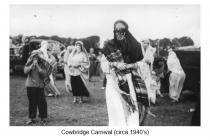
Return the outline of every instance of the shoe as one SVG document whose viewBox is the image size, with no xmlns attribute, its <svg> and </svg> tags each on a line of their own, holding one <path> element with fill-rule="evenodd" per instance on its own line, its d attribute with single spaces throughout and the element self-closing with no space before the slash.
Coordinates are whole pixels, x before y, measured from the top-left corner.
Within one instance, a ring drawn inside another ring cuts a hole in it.
<svg viewBox="0 0 210 140">
<path fill-rule="evenodd" d="M 84 102 L 81 100 L 80 99 L 79 104 L 82 104 Z"/>
<path fill-rule="evenodd" d="M 47 124 L 47 120 L 45 119 L 41 119 L 41 120 L 40 124 L 45 126 Z"/>
<path fill-rule="evenodd" d="M 75 98 L 73 101 L 74 105 L 77 101 Z"/>
<path fill-rule="evenodd" d="M 50 93 L 51 94 L 46 95 L 49 97 L 53 97 L 54 95 Z"/>
<path fill-rule="evenodd" d="M 176 100 L 172 99 L 174 100 L 171 100 L 171 103 L 178 103 L 180 101 Z"/>
<path fill-rule="evenodd" d="M 187 111 L 190 112 L 192 112 L 190 113 L 195 112 L 195 108 L 191 108 Z"/>
<path fill-rule="evenodd" d="M 34 119 L 29 119 L 26 123 L 26 125 L 30 125 L 36 122 Z"/>
<path fill-rule="evenodd" d="M 55 98 L 58 98 L 62 95 L 59 94 L 54 95 Z"/>
<path fill-rule="evenodd" d="M 105 87 L 101 87 L 101 89 L 105 89 Z"/>
</svg>

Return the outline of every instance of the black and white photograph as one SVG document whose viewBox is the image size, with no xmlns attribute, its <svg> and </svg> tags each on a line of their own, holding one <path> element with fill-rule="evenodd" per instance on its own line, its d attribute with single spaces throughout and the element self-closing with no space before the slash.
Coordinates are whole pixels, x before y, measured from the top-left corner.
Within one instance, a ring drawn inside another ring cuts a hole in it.
<svg viewBox="0 0 210 140">
<path fill-rule="evenodd" d="M 110 5 L 98 5 L 48 4 L 11 4 L 9 7 L 9 74 L 9 126 L 113 126 L 131 126 L 135 127 L 148 126 L 201 126 L 201 64 L 201 51 L 200 30 L 200 4 L 176 4 L 158 5 L 152 4 L 148 5 L 144 4 Z"/>
</svg>

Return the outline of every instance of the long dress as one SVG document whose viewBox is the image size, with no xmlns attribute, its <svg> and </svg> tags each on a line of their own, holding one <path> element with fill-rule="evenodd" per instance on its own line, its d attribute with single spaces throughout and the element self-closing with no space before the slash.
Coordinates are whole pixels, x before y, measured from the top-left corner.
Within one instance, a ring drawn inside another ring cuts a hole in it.
<svg viewBox="0 0 210 140">
<path fill-rule="evenodd" d="M 73 95 L 74 96 L 84 96 L 88 97 L 89 96 L 89 92 L 86 86 L 86 84 L 84 78 L 85 78 L 83 72 L 88 71 L 89 65 L 88 59 L 84 52 L 83 54 L 83 52 L 73 55 L 70 55 L 68 60 L 67 65 L 69 67 L 69 71 L 71 76 L 71 79 L 70 79 Z M 75 67 L 79 65 L 81 66 L 77 67 Z M 85 77 L 88 78 L 88 76 Z"/>
<path fill-rule="evenodd" d="M 57 89 L 55 81 L 56 70 L 55 70 L 57 66 L 57 63 L 55 58 L 52 54 L 48 60 L 51 65 L 52 65 L 53 69 L 53 70 L 49 77 L 50 77 L 50 82 L 47 86 L 46 84 L 45 90 L 46 90 L 52 94 L 56 96 L 61 95 L 60 91 Z"/>
<path fill-rule="evenodd" d="M 91 80 L 92 76 L 94 76 L 96 73 L 96 65 L 95 60 L 96 62 L 96 58 L 95 54 L 91 53 L 89 53 L 89 59 L 90 63 L 89 72 L 89 80 Z"/>
<path fill-rule="evenodd" d="M 128 80 L 129 87 L 132 100 L 134 101 L 134 103 L 136 110 L 133 112 L 129 112 L 126 104 L 119 92 L 120 89 L 119 88 L 116 82 L 115 76 L 113 73 L 113 72 L 109 66 L 109 63 L 105 57 L 106 56 L 102 56 L 101 62 L 101 66 L 104 73 L 106 73 L 107 84 L 106 85 L 106 98 L 107 106 L 109 121 L 109 126 L 139 126 L 139 114 L 137 101 L 136 97 L 135 92 L 131 78 L 131 74 L 127 74 L 126 77 Z"/>
<path fill-rule="evenodd" d="M 43 55 L 42 54 L 42 58 L 43 58 L 47 61 L 55 68 L 56 66 L 56 60 L 54 56 L 52 54 L 50 55 L 47 53 L 48 43 L 47 41 L 42 41 L 41 46 L 42 47 L 38 50 L 41 51 Z M 57 95 L 61 95 L 61 94 L 57 88 L 55 84 L 55 82 L 53 76 L 53 70 L 52 72 L 49 76 L 50 80 L 50 83 L 45 86 L 45 88 L 46 90 L 51 92 L 52 93 L 57 96 Z"/>
<path fill-rule="evenodd" d="M 68 46 L 64 53 L 63 57 L 64 65 L 65 80 L 65 85 L 67 93 L 71 93 L 72 89 L 70 79 L 71 81 L 71 77 L 70 72 L 68 67 L 67 62 L 69 58 L 69 56 L 72 51 L 75 47 L 76 46 Z"/>
<path fill-rule="evenodd" d="M 170 51 L 168 57 L 167 62 L 168 68 L 171 72 L 169 79 L 169 97 L 174 100 L 177 101 L 178 101 L 183 87 L 184 81 L 186 76 L 184 70 L 183 70 L 178 58 L 177 57 L 175 53 L 176 52 Z"/>
<path fill-rule="evenodd" d="M 137 69 L 136 62 L 141 61 L 143 58 L 141 47 L 141 45 L 133 36 L 128 30 L 128 26 L 126 22 L 121 20 L 119 20 L 114 23 L 114 38 L 110 40 L 104 41 L 104 46 L 102 51 L 104 55 L 101 63 L 102 69 L 106 75 L 107 80 L 106 93 L 107 108 L 108 112 L 109 120 L 109 125 L 114 126 L 137 126 L 142 125 L 142 115 L 145 119 L 145 111 L 141 112 L 142 108 L 147 108 L 149 105 L 148 101 L 148 97 L 146 87 L 144 82 L 140 75 L 138 74 Z M 123 38 L 119 40 L 119 31 L 124 32 Z M 120 63 L 124 65 L 124 68 L 120 67 Z"/>
<path fill-rule="evenodd" d="M 96 69 L 97 74 L 100 76 L 101 80 L 104 79 L 104 75 L 102 70 L 101 67 L 101 61 L 102 55 L 101 55 L 97 57 L 97 61 L 98 63 Z"/>
<path fill-rule="evenodd" d="M 150 102 L 155 103 L 156 101 L 156 93 L 154 89 L 152 88 L 152 84 L 153 78 L 152 80 L 152 75 L 151 70 L 152 72 L 152 66 L 154 59 L 154 55 L 156 51 L 156 49 L 151 46 L 148 46 L 146 50 L 147 51 L 141 51 L 143 52 L 143 56 L 144 56 L 143 60 L 140 61 L 136 64 L 138 64 L 140 69 L 141 69 L 143 75 L 142 77 L 145 82 L 148 93 L 148 97 Z M 144 50 L 143 48 L 142 50 Z"/>
</svg>

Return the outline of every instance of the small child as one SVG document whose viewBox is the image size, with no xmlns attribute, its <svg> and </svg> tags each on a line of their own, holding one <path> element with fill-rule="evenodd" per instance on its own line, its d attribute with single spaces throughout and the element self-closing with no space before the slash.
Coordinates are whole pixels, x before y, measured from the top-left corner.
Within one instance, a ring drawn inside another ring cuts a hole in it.
<svg viewBox="0 0 210 140">
<path fill-rule="evenodd" d="M 42 64 L 42 59 L 39 57 L 37 53 L 33 53 L 32 51 L 32 55 L 29 58 L 24 68 L 24 73 L 29 75 L 28 76 L 26 82 L 27 94 L 29 102 L 29 107 L 28 105 L 29 113 L 29 120 L 27 121 L 27 125 L 29 125 L 33 123 L 35 123 L 35 121 L 37 113 L 37 107 L 39 111 L 39 117 L 41 118 L 41 122 L 44 126 L 46 124 L 47 112 L 47 103 L 46 101 L 44 92 L 45 82 L 47 75 L 47 70 L 43 63 Z"/>
<path fill-rule="evenodd" d="M 164 97 L 163 96 L 160 91 L 161 84 L 160 79 L 160 77 L 152 74 L 152 79 L 151 86 L 154 91 L 155 91 L 156 95 L 159 95 L 160 97 Z"/>
</svg>

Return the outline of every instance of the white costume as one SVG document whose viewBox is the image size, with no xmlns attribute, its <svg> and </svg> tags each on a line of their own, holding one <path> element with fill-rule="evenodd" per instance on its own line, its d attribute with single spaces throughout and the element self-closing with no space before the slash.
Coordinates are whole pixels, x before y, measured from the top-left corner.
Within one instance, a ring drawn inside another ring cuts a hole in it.
<svg viewBox="0 0 210 140">
<path fill-rule="evenodd" d="M 43 54 L 43 56 L 42 57 L 51 64 L 54 65 L 54 61 L 53 63 L 54 60 L 50 57 L 54 57 L 52 56 L 47 53 L 48 43 L 47 41 L 42 41 L 41 44 L 41 48 L 39 49 Z M 57 88 L 54 81 L 53 74 L 51 73 L 49 77 L 50 78 L 50 82 L 47 86 L 52 93 L 53 91 L 56 96 L 58 95 L 62 95 L 61 94 Z"/>
<path fill-rule="evenodd" d="M 178 101 L 179 98 L 183 87 L 184 81 L 186 76 L 185 73 L 182 68 L 178 58 L 177 57 L 175 53 L 171 50 L 170 52 L 169 50 L 169 53 L 167 61 L 168 68 L 171 72 L 169 79 L 169 94 L 170 98 L 176 101 Z"/>
<path fill-rule="evenodd" d="M 118 90 L 119 90 L 119 88 L 116 82 L 116 77 L 111 73 L 115 73 L 110 69 L 109 64 L 109 63 L 103 54 L 101 61 L 101 66 L 103 71 L 106 75 L 107 80 L 106 91 L 105 89 L 107 106 L 109 121 L 109 126 L 139 126 L 139 114 L 137 102 L 135 93 L 132 80 L 131 79 L 131 74 L 127 74 L 126 77 L 128 79 L 128 83 L 130 91 L 131 96 L 134 102 L 135 106 L 137 110 L 131 113 L 128 112 L 126 106 L 125 107 L 125 102 L 122 98 Z"/>
<path fill-rule="evenodd" d="M 70 78 L 71 78 L 69 69 L 67 64 L 69 57 L 70 54 L 74 48 L 74 46 L 68 46 L 66 52 L 65 50 L 64 59 L 64 66 L 65 80 L 65 84 L 66 90 L 69 94 L 72 90 L 72 88 L 70 82 Z"/>
<path fill-rule="evenodd" d="M 156 48 L 151 47 L 153 46 L 148 46 L 145 52 L 143 48 L 142 49 L 142 50 L 144 57 L 142 61 L 138 62 L 137 63 L 141 69 L 143 75 L 142 77 L 145 82 L 148 93 L 148 97 L 151 102 L 154 103 L 156 102 L 156 89 L 153 88 L 154 80 L 153 82 L 152 75 L 152 67 L 154 59 L 154 55 L 156 51 Z M 150 64 L 150 65 L 148 64 L 149 62 Z"/>
</svg>

